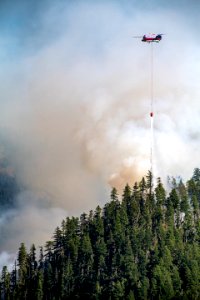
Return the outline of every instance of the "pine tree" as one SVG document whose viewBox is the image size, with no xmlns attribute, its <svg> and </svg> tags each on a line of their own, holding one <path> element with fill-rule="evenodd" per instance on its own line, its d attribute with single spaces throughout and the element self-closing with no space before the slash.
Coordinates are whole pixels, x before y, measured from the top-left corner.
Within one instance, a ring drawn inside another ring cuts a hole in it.
<svg viewBox="0 0 200 300">
<path fill-rule="evenodd" d="M 43 272 L 44 271 L 40 270 L 37 272 L 36 281 L 35 298 L 33 299 L 38 300 L 43 300 L 43 285 L 44 283 Z"/>
<path fill-rule="evenodd" d="M 82 234 L 79 247 L 79 257 L 78 262 L 79 262 L 78 266 L 79 274 L 79 283 L 78 281 L 80 293 L 84 296 L 82 297 L 88 297 L 89 293 L 94 290 L 94 287 L 92 283 L 93 268 L 94 258 L 93 251 L 89 235 L 88 231 L 84 234 Z"/>
<path fill-rule="evenodd" d="M 18 297 L 22 299 L 27 297 L 27 288 L 28 270 L 28 257 L 25 245 L 24 243 L 21 243 L 18 253 L 18 268 L 19 266 L 18 273 Z"/>
<path fill-rule="evenodd" d="M 44 286 L 44 294 L 46 298 L 50 300 L 53 299 L 54 283 L 54 278 L 55 274 L 53 272 L 51 263 L 47 260 L 46 259 L 44 266 Z"/>
<path fill-rule="evenodd" d="M 199 168 L 195 168 L 193 172 L 193 174 L 192 178 L 195 182 L 196 183 L 200 182 L 200 169 Z"/>
<path fill-rule="evenodd" d="M 118 193 L 116 188 L 114 187 L 113 186 L 111 193 L 111 200 L 114 201 L 118 200 Z"/>
<path fill-rule="evenodd" d="M 151 182 L 151 174 L 148 174 L 147 179 L 142 179 L 139 183 L 135 183 L 132 192 L 129 185 L 125 186 L 121 202 L 116 189 L 112 189 L 110 202 L 105 205 L 103 209 L 98 206 L 95 211 L 90 211 L 88 216 L 85 212 L 78 218 L 73 217 L 64 219 L 60 227 L 56 228 L 52 240 L 46 242 L 44 249 L 40 247 L 39 259 L 36 258 L 36 247 L 32 245 L 28 254 L 25 246 L 22 242 L 18 251 L 17 264 L 9 274 L 8 269 L 4 266 L 0 282 L 1 299 L 17 300 L 26 299 L 35 300 L 94 299 L 98 300 L 107 299 L 113 300 L 132 299 L 142 300 L 147 299 L 188 299 L 200 299 L 200 293 L 200 202 L 200 183 L 199 170 L 195 170 L 195 176 L 184 185 L 183 181 L 174 182 L 168 197 L 160 178 L 154 191 Z"/>
<path fill-rule="evenodd" d="M 155 189 L 155 193 L 156 201 L 155 208 L 152 215 L 152 228 L 153 232 L 157 239 L 161 239 L 163 234 L 162 227 L 164 223 L 164 218 L 165 206 L 164 208 L 166 197 L 166 192 L 164 188 L 160 178 L 158 178 L 158 181 L 157 186 Z"/>
<path fill-rule="evenodd" d="M 10 291 L 11 293 L 10 286 L 10 275 L 8 271 L 7 266 L 4 266 L 2 270 L 1 281 L 1 299 L 8 300 L 10 300 Z"/>
<path fill-rule="evenodd" d="M 27 296 L 29 299 L 35 299 L 36 297 L 35 290 L 36 292 L 36 286 L 37 268 L 36 253 L 36 249 L 34 244 L 33 243 L 30 249 L 30 253 L 27 256 L 27 283 L 28 287 Z"/>
</svg>

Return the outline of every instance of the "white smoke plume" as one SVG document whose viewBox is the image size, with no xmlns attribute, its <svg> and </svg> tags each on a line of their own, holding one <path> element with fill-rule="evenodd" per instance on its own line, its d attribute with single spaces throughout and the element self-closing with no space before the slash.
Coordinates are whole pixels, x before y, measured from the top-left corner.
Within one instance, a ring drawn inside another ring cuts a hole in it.
<svg viewBox="0 0 200 300">
<path fill-rule="evenodd" d="M 133 35 L 141 35 L 148 32 L 165 33 L 160 44 L 154 45 L 154 89 L 155 101 L 154 105 L 155 121 L 154 161 L 156 173 L 165 179 L 167 175 L 180 175 L 187 179 L 191 175 L 193 168 L 199 165 L 200 159 L 198 154 L 200 126 L 199 114 L 200 110 L 198 80 L 200 74 L 198 42 L 195 38 L 192 21 L 186 23 L 186 18 L 183 10 L 153 6 L 149 11 L 144 9 L 145 5 L 132 7 L 129 1 L 123 6 L 118 3 L 106 2 L 65 4 L 61 1 L 58 5 L 48 3 L 36 19 L 27 24 L 31 27 L 19 29 L 15 35 L 5 33 L 1 40 L 1 49 L 2 67 L 0 71 L 1 107 L 0 131 L 7 143 L 9 160 L 14 169 L 18 179 L 28 192 L 20 195 L 17 199 L 17 207 L 2 217 L 0 225 L 1 237 L 0 251 L 14 253 L 21 242 L 41 244 L 51 237 L 54 229 L 66 215 L 79 214 L 104 204 L 108 200 L 110 186 L 116 186 L 120 191 L 127 182 L 132 184 L 146 174 L 150 166 L 150 46 L 132 38 Z"/>
</svg>

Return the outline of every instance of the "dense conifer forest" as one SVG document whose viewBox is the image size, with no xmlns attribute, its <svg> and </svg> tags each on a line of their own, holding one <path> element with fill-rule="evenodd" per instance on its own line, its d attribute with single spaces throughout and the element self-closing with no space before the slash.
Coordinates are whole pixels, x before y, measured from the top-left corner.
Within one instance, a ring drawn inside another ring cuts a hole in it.
<svg viewBox="0 0 200 300">
<path fill-rule="evenodd" d="M 200 169 L 195 169 L 192 178 L 185 184 L 180 180 L 170 180 L 170 188 L 166 191 L 159 177 L 156 185 L 152 187 L 152 176 L 150 171 L 146 177 L 132 187 L 126 185 L 120 198 L 116 189 L 112 188 L 110 201 L 102 208 L 98 207 L 87 214 L 83 213 L 80 217 L 68 217 L 62 222 L 61 226 L 56 228 L 52 240 L 46 242 L 45 246 L 40 248 L 39 257 L 36 257 L 36 248 L 33 243 L 30 250 L 21 242 L 13 269 L 10 273 L 5 265 L 2 271 L 0 285 L 1 294 L 0 299 L 57 300 L 66 299 L 128 299 L 200 299 Z"/>
</svg>

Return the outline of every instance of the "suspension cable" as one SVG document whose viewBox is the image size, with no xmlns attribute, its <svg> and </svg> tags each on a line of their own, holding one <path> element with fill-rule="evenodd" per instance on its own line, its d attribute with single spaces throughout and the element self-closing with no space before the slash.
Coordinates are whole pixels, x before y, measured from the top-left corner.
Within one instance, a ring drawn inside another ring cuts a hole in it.
<svg viewBox="0 0 200 300">
<path fill-rule="evenodd" d="M 150 61 L 150 93 L 151 97 L 150 102 L 150 106 L 151 112 L 150 110 L 151 123 L 151 127 L 150 128 L 151 130 L 150 135 L 151 133 L 150 152 L 150 169 L 152 177 L 153 177 L 153 141 L 154 129 L 153 125 L 154 111 L 154 67 L 153 62 L 154 64 L 153 57 L 153 44 L 151 41 L 151 47 L 150 56 L 151 54 Z"/>
</svg>

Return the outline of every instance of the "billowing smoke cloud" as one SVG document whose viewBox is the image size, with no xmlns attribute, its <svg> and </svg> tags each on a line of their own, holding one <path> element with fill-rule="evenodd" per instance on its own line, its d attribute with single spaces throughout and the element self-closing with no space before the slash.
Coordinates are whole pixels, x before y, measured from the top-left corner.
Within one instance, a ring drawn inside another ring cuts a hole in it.
<svg viewBox="0 0 200 300">
<path fill-rule="evenodd" d="M 198 88 L 199 64 L 198 41 L 194 40 L 195 32 L 191 33 L 192 23 L 186 25 L 184 15 L 170 9 L 154 8 L 148 12 L 136 7 L 132 10 L 130 4 L 123 7 L 118 4 L 107 3 L 97 4 L 90 3 L 67 5 L 62 2 L 56 6 L 48 5 L 44 14 L 34 19 L 28 33 L 27 28 L 18 29 L 16 40 L 16 52 L 12 51 L 14 35 L 3 36 L 1 43 L 4 47 L 0 56 L 5 59 L 0 70 L 1 106 L 0 131 L 7 144 L 7 155 L 18 179 L 27 191 L 20 194 L 17 198 L 17 208 L 8 211 L 0 218 L 1 230 L 0 247 L 2 261 L 7 259 L 4 251 L 14 252 L 23 240 L 29 245 L 34 241 L 38 246 L 50 238 L 54 229 L 65 216 L 95 209 L 98 204 L 103 205 L 108 199 L 110 186 L 115 186 L 121 190 L 127 182 L 132 184 L 146 174 L 150 166 L 149 158 L 150 154 L 150 45 L 141 43 L 139 39 L 132 39 L 132 35 L 139 35 L 151 31 L 166 34 L 160 44 L 154 45 L 154 91 L 155 99 L 154 164 L 155 172 L 164 178 L 168 175 L 181 175 L 186 178 L 191 175 L 193 168 L 199 165 L 198 157 L 200 118 L 199 92 Z"/>
</svg>

